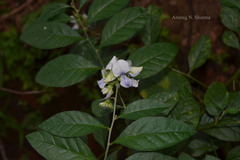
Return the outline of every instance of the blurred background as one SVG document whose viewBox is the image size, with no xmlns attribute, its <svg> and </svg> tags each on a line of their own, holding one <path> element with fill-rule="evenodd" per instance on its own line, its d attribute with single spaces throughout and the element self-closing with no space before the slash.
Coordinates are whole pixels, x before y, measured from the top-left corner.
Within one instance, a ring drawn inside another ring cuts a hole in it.
<svg viewBox="0 0 240 160">
<path fill-rule="evenodd" d="M 62 111 L 69 110 L 78 110 L 90 112 L 90 107 L 93 100 L 103 97 L 95 81 L 101 77 L 96 76 L 77 85 L 64 88 L 52 88 L 39 85 L 34 81 L 35 76 L 40 68 L 50 60 L 60 55 L 68 53 L 69 47 L 51 50 L 42 50 L 34 48 L 23 43 L 19 38 L 24 28 L 34 20 L 48 3 L 56 2 L 71 3 L 66 0 L 53 1 L 47 0 L 0 0 L 0 159 L 5 160 L 40 160 L 44 159 L 35 151 L 32 148 L 26 140 L 25 135 L 37 129 L 37 125 L 44 120 L 53 115 Z M 146 7 L 153 4 L 161 7 L 162 13 L 159 40 L 165 40 L 177 44 L 179 51 L 176 61 L 180 66 L 181 71 L 188 72 L 187 56 L 193 44 L 203 35 L 209 35 L 212 45 L 211 55 L 205 64 L 194 72 L 192 75 L 207 85 L 214 81 L 226 82 L 237 70 L 240 64 L 240 58 L 239 49 L 230 48 L 223 44 L 221 36 L 226 29 L 222 24 L 219 16 L 221 7 L 218 0 L 132 0 L 130 5 Z M 97 156 L 103 152 L 100 146 L 96 144 L 90 134 L 88 141 L 90 147 Z M 191 16 L 196 15 L 210 17 L 205 19 L 186 20 L 173 18 L 177 16 Z M 128 43 L 130 43 L 129 51 L 143 44 L 137 36 Z M 91 1 L 83 7 L 81 13 L 87 13 Z"/>
</svg>

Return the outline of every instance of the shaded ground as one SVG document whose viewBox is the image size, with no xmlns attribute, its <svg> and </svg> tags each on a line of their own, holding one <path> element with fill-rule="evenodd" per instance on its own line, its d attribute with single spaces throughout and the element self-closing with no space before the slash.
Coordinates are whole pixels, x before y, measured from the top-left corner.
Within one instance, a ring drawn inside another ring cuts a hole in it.
<svg viewBox="0 0 240 160">
<path fill-rule="evenodd" d="M 170 40 L 177 43 L 181 53 L 178 54 L 178 64 L 182 64 L 181 70 L 186 71 L 188 70 L 187 65 L 187 56 L 191 46 L 203 35 L 207 35 L 211 38 L 212 46 L 212 54 L 220 55 L 227 51 L 227 50 L 222 43 L 221 36 L 225 28 L 221 23 L 219 18 L 220 6 L 217 0 L 208 0 L 204 1 L 200 0 L 134 0 L 130 3 L 134 6 L 143 6 L 145 7 L 150 4 L 155 4 L 161 6 L 163 10 L 171 17 L 163 22 L 163 25 L 169 30 Z M 21 96 L 17 95 L 12 95 L 11 104 L 10 104 L 12 111 L 17 117 L 21 117 L 29 112 L 23 112 L 22 108 L 18 108 L 17 99 L 22 99 L 29 102 L 32 109 L 40 109 L 44 115 L 45 118 L 61 111 L 75 109 L 79 109 L 83 100 L 83 98 L 77 95 L 78 90 L 73 87 L 65 89 L 58 89 L 57 91 L 60 95 L 60 97 L 54 98 L 51 102 L 44 106 L 41 106 L 35 102 L 37 97 L 36 95 Z M 28 0 L 26 1 L 22 0 L 16 1 L 12 0 L 8 0 L 0 6 L 1 13 L 6 12 L 0 16 L 0 31 L 8 30 L 12 26 L 16 26 L 21 33 L 22 27 L 22 17 L 38 9 L 51 0 Z M 225 82 L 227 78 L 233 74 L 239 66 L 239 54 L 237 50 L 228 50 L 234 58 L 226 59 L 229 68 L 227 72 L 223 72 L 223 64 L 218 64 L 212 63 L 209 59 L 205 65 L 194 72 L 194 75 L 202 81 L 208 84 L 214 79 L 220 81 Z M 17 132 L 12 131 L 7 138 L 2 140 L 2 146 L 0 143 L 0 151 L 6 154 L 7 160 L 19 160 L 23 155 L 22 151 L 27 151 L 29 159 L 34 160 L 39 160 L 43 159 L 31 148 L 29 144 L 25 141 L 23 150 L 19 150 L 16 133 Z M 210 20 L 206 19 L 202 20 L 177 20 L 172 17 L 175 16 L 194 16 L 194 15 L 210 17 Z M 90 135 L 90 146 L 95 153 L 99 154 L 100 146 L 91 144 L 92 138 Z M 4 99 L 0 99 L 0 104 L 4 103 Z M 53 104 L 60 107 L 56 108 L 50 105 Z M 68 105 L 69 102 L 74 105 Z M 19 88 L 13 88 L 17 90 Z"/>
</svg>

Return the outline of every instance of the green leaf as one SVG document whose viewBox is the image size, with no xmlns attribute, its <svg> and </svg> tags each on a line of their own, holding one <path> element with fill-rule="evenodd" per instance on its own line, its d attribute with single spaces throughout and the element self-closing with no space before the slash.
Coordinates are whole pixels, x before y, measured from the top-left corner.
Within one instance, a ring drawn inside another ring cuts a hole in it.
<svg viewBox="0 0 240 160">
<path fill-rule="evenodd" d="M 222 37 L 222 39 L 225 45 L 227 45 L 227 46 L 239 49 L 240 48 L 239 43 L 238 37 L 235 35 L 236 34 L 230 31 L 225 31 Z"/>
<path fill-rule="evenodd" d="M 80 0 L 80 8 L 81 8 L 88 2 L 90 1 L 88 0 Z"/>
<path fill-rule="evenodd" d="M 234 148 L 229 151 L 227 156 L 226 160 L 239 160 L 240 158 L 240 146 L 238 146 Z"/>
<path fill-rule="evenodd" d="M 135 67 L 136 66 L 142 66 L 143 68 L 142 72 L 141 73 L 138 77 L 143 79 L 146 78 L 150 77 L 156 74 L 161 71 L 168 66 L 169 63 L 173 60 L 176 55 L 178 51 L 177 45 L 176 47 L 175 45 L 168 43 L 156 43 L 151 45 L 145 46 L 139 49 L 130 55 L 129 60 L 131 60 Z"/>
<path fill-rule="evenodd" d="M 234 7 L 240 9 L 240 4 L 239 0 L 220 0 L 220 3 L 225 6 L 232 7 Z"/>
<path fill-rule="evenodd" d="M 67 46 L 77 41 L 82 39 L 82 37 L 75 31 L 71 29 L 68 25 L 57 22 L 46 22 L 36 21 L 28 27 L 22 34 L 20 38 L 26 43 L 37 48 L 42 49 L 51 49 L 63 47 Z"/>
<path fill-rule="evenodd" d="M 88 16 L 88 20 L 90 23 L 110 17 L 116 13 L 121 9 L 126 6 L 129 2 L 131 0 L 95 0 L 92 4 L 89 9 Z"/>
<path fill-rule="evenodd" d="M 209 152 L 213 151 L 213 147 L 212 147 L 211 143 L 204 140 L 199 139 L 195 139 L 191 141 L 188 146 L 191 150 L 191 155 L 194 157 L 198 157 L 208 152 Z M 214 146 L 215 149 L 217 149 L 217 146 Z"/>
<path fill-rule="evenodd" d="M 183 152 L 182 152 L 178 158 L 178 160 L 196 160 L 193 158 L 189 155 Z"/>
<path fill-rule="evenodd" d="M 48 86 L 57 87 L 63 87 L 70 86 L 79 82 L 83 80 L 92 75 L 100 69 L 99 67 L 82 57 L 77 55 L 73 55 L 69 54 L 71 55 L 65 55 L 58 57 L 44 65 L 38 73 L 36 77 L 36 81 L 40 84 Z"/>
<path fill-rule="evenodd" d="M 239 24 L 238 20 L 239 18 L 239 13 L 238 9 L 232 8 L 230 8 L 225 6 L 223 7 L 222 8 L 220 14 L 221 22 L 222 22 L 224 26 L 233 31 L 234 31 L 238 32 L 239 30 Z"/>
<path fill-rule="evenodd" d="M 138 152 L 140 153 L 136 153 L 127 158 L 126 160 L 177 160 L 177 159 L 163 154 L 155 152 Z"/>
<path fill-rule="evenodd" d="M 197 127 L 199 121 L 200 113 L 200 106 L 197 102 L 192 95 L 192 94 L 187 87 L 184 87 L 180 89 L 178 93 L 179 95 L 179 101 L 173 110 L 170 112 L 169 117 L 186 123 L 194 127 Z"/>
<path fill-rule="evenodd" d="M 145 45 L 152 44 L 156 41 L 160 32 L 161 26 L 161 21 L 162 9 L 160 7 L 153 5 L 149 5 L 146 9 L 147 14 L 147 18 L 146 25 L 141 33 L 141 38 Z"/>
<path fill-rule="evenodd" d="M 168 107 L 169 105 L 168 109 L 165 110 L 161 112 L 161 114 L 166 115 L 168 115 L 170 111 L 174 108 L 177 103 L 179 99 L 179 96 L 177 92 L 159 92 L 161 93 L 154 94 L 148 97 L 148 99 L 153 99 L 157 100 L 161 103 L 163 103 L 167 105 Z"/>
<path fill-rule="evenodd" d="M 202 36 L 194 45 L 191 49 L 189 54 L 188 59 L 189 64 L 190 72 L 199 67 L 203 64 L 204 64 L 208 57 L 209 57 L 211 50 L 211 42 L 209 37 L 207 36 Z"/>
<path fill-rule="evenodd" d="M 108 128 L 100 123 L 100 122 L 90 115 L 86 113 L 77 111 L 65 111 L 67 112 L 62 112 L 55 115 L 45 121 L 39 125 L 40 128 L 46 131 L 59 136 L 68 137 L 74 137 L 86 135 L 95 131 L 95 130 L 102 129 L 108 129 Z"/>
<path fill-rule="evenodd" d="M 107 160 L 117 160 L 118 156 L 118 153 L 120 149 L 117 150 L 113 152 L 109 155 L 107 156 Z"/>
<path fill-rule="evenodd" d="M 96 53 L 91 46 L 91 45 L 88 40 L 82 40 L 77 43 L 76 44 L 71 50 L 70 53 L 72 54 L 76 54 L 80 56 L 85 58 L 87 60 L 93 63 L 94 64 L 98 64 L 100 66 L 99 60 L 98 59 Z M 94 43 L 94 40 L 92 40 L 92 43 Z"/>
<path fill-rule="evenodd" d="M 146 20 L 146 16 L 144 12 L 144 9 L 139 7 L 133 7 L 125 9 L 111 18 L 108 22 L 104 28 L 103 33 L 102 31 L 101 47 L 111 45 L 117 44 L 129 39 L 133 37 L 140 29 L 144 27 Z M 98 1 L 100 0 L 96 0 Z"/>
<path fill-rule="evenodd" d="M 95 130 L 97 131 L 93 132 L 93 136 L 96 141 L 100 144 L 103 149 L 107 148 L 106 147 L 106 145 L 108 134 L 108 130 L 104 129 L 99 129 L 101 130 Z M 106 126 L 110 126 L 110 116 L 108 115 L 104 115 L 106 116 L 98 117 L 97 118 L 100 122 Z M 108 113 L 109 115 L 109 112 Z"/>
<path fill-rule="evenodd" d="M 223 111 L 226 106 L 228 102 L 229 96 L 229 94 L 224 84 L 220 83 L 221 82 L 216 82 L 212 84 L 208 87 L 208 88 L 204 96 L 204 103 L 206 107 L 207 112 L 212 115 L 214 116 L 218 116 L 221 112 L 222 111 Z"/>
<path fill-rule="evenodd" d="M 164 111 L 170 108 L 172 108 L 172 104 L 169 104 L 161 102 L 157 100 L 149 99 L 141 99 L 143 100 L 139 100 L 135 101 L 127 106 L 119 116 L 118 118 L 121 118 L 135 120 L 143 117 L 154 116 L 161 114 Z"/>
<path fill-rule="evenodd" d="M 240 124 L 239 126 L 240 118 L 238 117 L 226 117 L 220 121 L 216 127 L 214 123 L 210 124 L 210 126 L 214 126 L 209 129 L 202 130 L 206 133 L 221 140 L 226 141 L 240 141 Z"/>
<path fill-rule="evenodd" d="M 52 21 L 63 23 L 67 23 L 71 21 L 73 20 L 71 19 L 73 18 L 69 17 L 70 16 L 65 13 L 60 13 L 60 14 L 49 20 Z"/>
<path fill-rule="evenodd" d="M 60 14 L 61 13 L 62 13 L 68 8 L 70 8 L 70 6 L 66 4 L 60 3 L 52 3 L 54 4 L 49 4 L 43 11 L 39 17 L 38 19 L 42 21 L 47 21 L 52 18 Z"/>
<path fill-rule="evenodd" d="M 42 131 L 37 131 L 39 132 L 34 132 L 26 136 L 27 139 L 34 149 L 38 151 L 44 158 L 51 160 L 96 160 L 96 159 L 91 151 L 88 147 L 84 142 L 82 142 L 80 138 L 63 138 L 49 134 L 49 133 Z"/>
<path fill-rule="evenodd" d="M 211 155 L 206 155 L 205 160 L 220 160 L 220 159 Z"/>
<path fill-rule="evenodd" d="M 240 91 L 233 91 L 235 92 L 230 92 L 229 95 L 229 99 L 226 111 L 231 114 L 235 114 L 239 112 L 240 110 Z"/>
<path fill-rule="evenodd" d="M 186 79 L 186 78 L 176 72 L 170 71 L 167 69 L 163 71 L 162 71 L 154 76 L 150 77 L 146 79 L 142 79 L 139 86 L 140 92 L 142 97 L 146 98 L 150 96 L 158 93 L 175 94 L 183 87 L 187 87 L 190 92 L 191 90 L 191 86 L 187 80 Z"/>
<path fill-rule="evenodd" d="M 196 132 L 192 127 L 184 123 L 171 119 L 163 117 L 143 117 L 145 118 L 141 118 L 134 122 L 129 125 L 119 136 L 113 143 L 121 144 L 129 148 L 139 151 L 154 151 L 172 146 L 177 143 L 186 139 L 195 134 Z"/>
</svg>

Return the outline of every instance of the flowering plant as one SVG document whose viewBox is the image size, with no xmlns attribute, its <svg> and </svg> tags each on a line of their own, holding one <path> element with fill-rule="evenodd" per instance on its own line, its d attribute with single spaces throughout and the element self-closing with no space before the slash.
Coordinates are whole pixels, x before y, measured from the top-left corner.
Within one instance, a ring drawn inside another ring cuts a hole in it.
<svg viewBox="0 0 240 160">
<path fill-rule="evenodd" d="M 183 160 L 196 158 L 201 159 L 206 156 L 206 159 L 217 159 L 217 150 L 224 141 L 240 141 L 239 112 L 240 108 L 239 104 L 240 94 L 236 89 L 236 78 L 239 72 L 225 84 L 219 82 L 215 82 L 208 86 L 192 76 L 192 72 L 204 64 L 209 56 L 212 47 L 209 36 L 202 36 L 191 49 L 188 56 L 189 72 L 185 73 L 178 70 L 178 64 L 173 61 L 177 54 L 179 48 L 171 43 L 159 40 L 162 12 L 159 7 L 151 5 L 145 9 L 140 7 L 126 7 L 130 0 L 94 0 L 90 6 L 87 16 L 80 10 L 89 0 L 81 0 L 78 8 L 72 0 L 71 6 L 60 3 L 50 4 L 34 22 L 25 29 L 21 36 L 22 40 L 32 46 L 42 49 L 50 49 L 63 47 L 74 44 L 69 54 L 58 57 L 44 65 L 36 76 L 36 81 L 40 84 L 52 87 L 64 87 L 76 84 L 96 74 L 102 74 L 102 78 L 96 82 L 105 98 L 92 102 L 92 111 L 94 116 L 80 111 L 68 111 L 56 114 L 39 125 L 40 130 L 27 135 L 27 139 L 33 147 L 44 157 L 51 160 L 86 160 L 105 159 L 113 160 L 118 159 L 118 151 L 127 151 L 123 158 L 128 160 L 147 159 L 178 159 Z M 104 148 L 105 153 L 96 158 L 84 140 L 88 134 L 93 134 L 95 140 Z M 139 91 L 133 99 L 128 99 L 126 104 L 119 90 L 123 88 L 127 89 L 133 87 Z M 137 35 L 141 39 L 141 43 L 133 50 L 124 42 Z M 229 152 L 228 159 L 234 156 L 240 149 L 238 146 Z M 124 127 L 120 131 L 114 128 L 117 119 Z M 66 9 L 72 9 L 73 18 L 66 14 Z M 226 90 L 229 84 L 233 84 L 233 91 Z M 114 131 L 117 136 L 113 141 L 113 135 Z M 198 95 L 199 91 L 206 94 Z M 102 23 L 106 24 L 102 29 Z M 102 31 L 100 34 L 95 31 Z"/>
</svg>

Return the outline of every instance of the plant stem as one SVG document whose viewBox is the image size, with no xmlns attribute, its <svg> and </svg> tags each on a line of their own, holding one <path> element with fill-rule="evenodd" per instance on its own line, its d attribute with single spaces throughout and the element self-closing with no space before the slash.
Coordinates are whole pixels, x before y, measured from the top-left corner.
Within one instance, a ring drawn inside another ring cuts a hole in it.
<svg viewBox="0 0 240 160">
<path fill-rule="evenodd" d="M 95 47 L 89 38 L 87 31 L 82 22 L 79 15 L 79 11 L 76 7 L 74 1 L 75 0 L 72 0 L 72 6 L 76 13 L 76 15 L 75 15 L 77 19 L 76 19 L 79 26 L 81 26 L 81 27 L 83 30 L 87 40 L 92 48 L 96 54 L 98 59 L 99 59 L 100 65 L 101 63 L 102 68 L 104 68 L 104 65 L 102 60 L 99 54 L 99 50 L 95 48 Z"/>
<path fill-rule="evenodd" d="M 114 102 L 113 112 L 111 125 L 109 129 L 109 131 L 107 145 L 105 153 L 104 160 L 106 160 L 107 157 L 110 144 L 111 135 L 114 123 L 117 117 L 116 112 L 116 106 L 118 91 L 119 86 L 120 85 L 116 84 L 116 91 L 115 95 Z"/>
<path fill-rule="evenodd" d="M 125 110 L 126 106 L 122 97 L 119 91 L 119 96 L 123 105 L 123 106 Z"/>
<path fill-rule="evenodd" d="M 236 73 L 231 77 L 232 78 L 228 80 L 225 85 L 228 86 L 229 85 L 234 81 L 240 76 L 240 69 L 238 69 Z"/>
<path fill-rule="evenodd" d="M 201 85 L 202 87 L 207 88 L 208 88 L 208 86 L 200 81 L 193 77 L 189 74 L 187 74 L 176 69 L 169 67 L 169 68 L 175 72 L 180 74 L 184 76 L 189 78 L 190 79 Z"/>
</svg>

